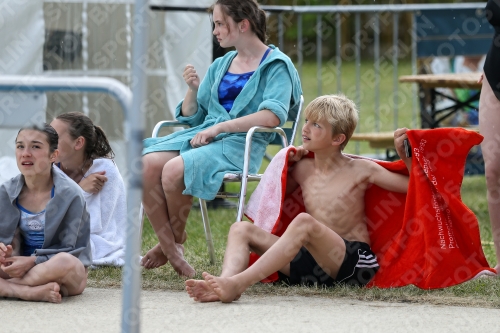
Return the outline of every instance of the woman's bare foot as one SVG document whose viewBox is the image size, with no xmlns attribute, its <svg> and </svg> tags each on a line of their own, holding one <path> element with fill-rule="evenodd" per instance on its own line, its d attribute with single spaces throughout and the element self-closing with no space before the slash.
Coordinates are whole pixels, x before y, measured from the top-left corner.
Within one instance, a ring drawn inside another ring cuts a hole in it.
<svg viewBox="0 0 500 333">
<path fill-rule="evenodd" d="M 159 243 L 154 247 L 148 251 L 141 261 L 141 265 L 147 269 L 157 268 L 165 264 L 170 261 L 171 264 L 175 271 L 181 276 L 191 278 L 195 275 L 195 270 L 188 264 L 184 258 L 184 248 L 182 244 L 175 243 L 176 251 L 167 257 L 164 253 Z"/>
<path fill-rule="evenodd" d="M 184 258 L 184 248 L 182 244 L 176 243 L 176 253 L 168 256 L 170 263 L 174 269 L 180 276 L 189 278 L 193 278 L 196 273 L 194 269 L 187 262 Z"/>
<path fill-rule="evenodd" d="M 219 298 L 222 302 L 227 303 L 237 300 L 240 296 L 247 288 L 241 285 L 232 277 L 227 278 L 221 277 L 216 277 L 211 275 L 207 273 L 203 273 L 204 278 L 207 284 L 214 292 Z"/>
<path fill-rule="evenodd" d="M 47 284 L 39 286 L 33 287 L 25 286 L 19 287 L 23 289 L 19 294 L 19 298 L 30 301 L 44 301 L 54 303 L 61 303 L 61 299 L 60 288 L 59 283 L 52 282 Z"/>
<path fill-rule="evenodd" d="M 166 264 L 168 261 L 168 259 L 164 254 L 159 243 L 158 244 L 148 251 L 141 261 L 141 264 L 144 268 L 149 269 L 157 268 L 161 266 Z"/>
</svg>

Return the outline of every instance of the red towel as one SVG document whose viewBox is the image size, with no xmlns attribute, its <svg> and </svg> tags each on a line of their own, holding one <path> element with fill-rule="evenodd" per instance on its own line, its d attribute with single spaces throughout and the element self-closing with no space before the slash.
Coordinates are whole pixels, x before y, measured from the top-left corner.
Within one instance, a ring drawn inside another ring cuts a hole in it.
<svg viewBox="0 0 500 333">
<path fill-rule="evenodd" d="M 423 289 L 432 289 L 452 286 L 467 281 L 481 273 L 495 274 L 495 270 L 489 267 L 482 250 L 477 219 L 471 210 L 461 201 L 460 192 L 466 158 L 470 149 L 482 141 L 482 136 L 474 132 L 458 128 L 443 128 L 430 130 L 411 130 L 407 132 L 412 149 L 412 168 L 407 194 L 390 192 L 373 185 L 365 192 L 365 207 L 372 248 L 376 255 L 381 268 L 368 286 L 375 286 L 383 288 L 398 287 L 412 284 Z M 271 232 L 280 237 L 295 216 L 304 211 L 300 189 L 285 197 L 281 196 L 280 211 Z M 407 168 L 402 161 L 393 162 L 375 161 L 392 172 L 408 174 Z M 286 179 L 288 152 L 281 156 L 287 160 L 282 165 L 282 188 L 284 193 Z M 251 198 L 255 204 L 249 204 L 251 211 L 258 211 L 259 199 Z M 255 191 L 259 197 L 265 191 L 266 183 L 261 182 L 259 191 Z M 277 281 L 276 273 L 263 282 Z M 251 263 L 258 259 L 257 255 L 251 254 Z M 247 209 L 247 215 L 252 221 L 255 214 L 249 214 Z M 258 225 L 267 224 L 254 221 Z"/>
</svg>

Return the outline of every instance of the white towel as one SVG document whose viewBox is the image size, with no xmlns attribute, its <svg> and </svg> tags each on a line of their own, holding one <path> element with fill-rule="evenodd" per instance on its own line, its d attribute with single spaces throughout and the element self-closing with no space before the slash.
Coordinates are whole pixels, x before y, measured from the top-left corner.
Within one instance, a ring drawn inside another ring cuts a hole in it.
<svg viewBox="0 0 500 333">
<path fill-rule="evenodd" d="M 287 174 L 283 172 L 287 160 L 288 154 L 290 150 L 295 150 L 295 147 L 292 146 L 282 149 L 274 156 L 262 177 L 257 187 L 250 198 L 245 211 L 245 215 L 259 227 L 271 233 L 274 226 L 279 219 L 281 211 L 281 206 L 285 192 L 282 186 L 287 182 L 282 182 L 282 176 Z"/>
<path fill-rule="evenodd" d="M 91 227 L 91 233 L 90 240 L 92 252 L 93 265 L 104 265 L 123 266 L 125 253 L 124 249 L 125 245 L 126 224 L 127 218 L 126 193 L 124 183 L 118 169 L 113 160 L 105 158 L 100 158 L 94 160 L 90 169 L 86 172 L 85 177 L 97 172 L 106 171 L 105 175 L 108 179 L 101 191 L 95 194 L 89 193 L 82 190 L 87 204 L 87 209 L 90 215 Z"/>
</svg>

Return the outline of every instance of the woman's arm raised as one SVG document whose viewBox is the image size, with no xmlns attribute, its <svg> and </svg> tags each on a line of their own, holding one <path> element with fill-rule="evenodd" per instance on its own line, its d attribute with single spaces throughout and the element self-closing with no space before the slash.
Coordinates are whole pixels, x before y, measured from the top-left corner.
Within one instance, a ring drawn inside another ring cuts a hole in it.
<svg viewBox="0 0 500 333">
<path fill-rule="evenodd" d="M 198 108 L 197 99 L 197 94 L 200 83 L 199 77 L 193 65 L 188 64 L 185 68 L 183 73 L 183 77 L 185 81 L 189 88 L 183 101 L 181 111 L 183 116 L 187 117 L 191 116 L 196 113 Z"/>
</svg>

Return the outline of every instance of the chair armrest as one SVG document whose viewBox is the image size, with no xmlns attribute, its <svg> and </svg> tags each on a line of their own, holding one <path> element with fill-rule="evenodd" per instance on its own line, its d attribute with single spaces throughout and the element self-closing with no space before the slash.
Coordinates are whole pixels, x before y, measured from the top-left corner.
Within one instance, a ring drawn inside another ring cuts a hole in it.
<svg viewBox="0 0 500 333">
<path fill-rule="evenodd" d="M 250 155 L 253 133 L 260 132 L 277 133 L 282 139 L 283 147 L 287 147 L 288 143 L 286 135 L 283 129 L 279 127 L 272 128 L 261 126 L 254 126 L 249 129 L 246 136 L 245 148 L 244 159 L 243 171 L 242 175 L 244 179 L 248 176 L 248 172 Z"/>
<path fill-rule="evenodd" d="M 255 132 L 261 132 L 276 133 L 281 136 L 282 140 L 283 147 L 289 146 L 288 145 L 288 143 L 286 134 L 282 128 L 278 127 L 270 128 L 271 127 L 257 126 L 253 126 L 255 127 L 250 128 L 246 136 L 246 147 L 251 147 L 251 141 L 253 136 Z"/>
<path fill-rule="evenodd" d="M 249 165 L 251 146 L 252 142 L 252 138 L 255 132 L 261 132 L 276 133 L 281 136 L 283 147 L 287 147 L 288 143 L 286 135 L 283 129 L 279 127 L 272 128 L 260 126 L 254 126 L 247 131 L 246 139 L 244 157 L 244 161 L 242 173 L 242 177 L 240 192 L 240 199 L 238 209 L 237 221 L 241 220 L 243 212 L 243 208 L 245 201 L 248 178 L 249 178 Z"/>
<path fill-rule="evenodd" d="M 168 120 L 166 121 L 161 121 L 156 124 L 154 128 L 152 133 L 152 137 L 157 137 L 160 130 L 164 127 L 181 127 L 188 128 L 191 126 L 187 124 L 180 122 L 176 120 Z"/>
</svg>

